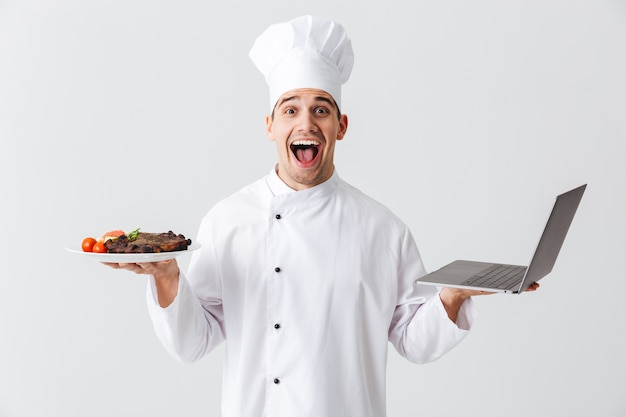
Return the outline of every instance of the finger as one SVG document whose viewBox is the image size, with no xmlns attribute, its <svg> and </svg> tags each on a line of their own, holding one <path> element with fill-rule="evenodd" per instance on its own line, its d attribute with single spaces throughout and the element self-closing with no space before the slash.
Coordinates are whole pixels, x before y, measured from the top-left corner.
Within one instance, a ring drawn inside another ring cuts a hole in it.
<svg viewBox="0 0 626 417">
<path fill-rule="evenodd" d="M 172 260 L 170 259 L 166 260 L 165 260 L 153 262 L 145 262 L 137 263 L 137 265 L 148 268 L 151 267 L 158 267 L 161 265 L 166 265 L 170 263 L 171 263 Z"/>
<path fill-rule="evenodd" d="M 100 263 L 102 264 L 109 267 L 116 269 L 120 269 L 120 267 L 118 263 L 102 262 Z"/>
<path fill-rule="evenodd" d="M 171 265 L 171 260 L 162 260 L 164 261 L 152 262 L 142 263 L 138 263 L 137 266 L 141 268 L 146 273 L 154 275 L 164 272 L 168 269 L 172 267 Z"/>
<path fill-rule="evenodd" d="M 139 264 L 135 263 L 119 263 L 119 265 L 120 269 L 124 269 L 133 272 L 137 274 L 147 274 L 150 272 L 146 272 Z"/>
</svg>

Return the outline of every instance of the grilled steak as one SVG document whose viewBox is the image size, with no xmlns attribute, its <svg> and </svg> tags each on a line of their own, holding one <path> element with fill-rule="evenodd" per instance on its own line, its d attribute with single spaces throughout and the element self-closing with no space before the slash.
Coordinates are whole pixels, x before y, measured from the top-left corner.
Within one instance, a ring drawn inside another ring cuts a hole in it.
<svg viewBox="0 0 626 417">
<path fill-rule="evenodd" d="M 171 231 L 165 233 L 151 233 L 139 232 L 136 238 L 131 240 L 127 235 L 123 235 L 113 240 L 109 239 L 104 244 L 107 249 L 108 253 L 149 253 L 168 252 L 186 250 L 192 241 L 181 234 L 177 235 Z"/>
</svg>

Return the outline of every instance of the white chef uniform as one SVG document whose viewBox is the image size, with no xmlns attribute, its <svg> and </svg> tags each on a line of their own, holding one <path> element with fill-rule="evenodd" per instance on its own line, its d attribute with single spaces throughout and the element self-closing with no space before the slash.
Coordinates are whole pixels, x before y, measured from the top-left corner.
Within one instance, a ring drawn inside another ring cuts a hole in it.
<svg viewBox="0 0 626 417">
<path fill-rule="evenodd" d="M 327 182 L 312 188 L 295 192 L 287 187 L 273 170 L 270 174 L 217 204 L 202 221 L 197 240 L 202 247 L 193 253 L 188 272 L 180 281 L 177 299 L 165 309 L 158 306 L 153 278 L 148 293 L 149 310 L 158 336 L 168 351 L 182 361 L 196 361 L 225 340 L 222 408 L 224 417 L 335 417 L 381 417 L 385 415 L 385 389 L 388 340 L 409 361 L 421 363 L 435 360 L 459 343 L 467 333 L 473 320 L 474 310 L 470 299 L 462 306 L 456 326 L 449 319 L 433 287 L 416 285 L 413 281 L 425 273 L 417 247 L 406 225 L 386 208 L 340 179 L 336 172 Z"/>
<path fill-rule="evenodd" d="M 382 205 L 341 180 L 337 173 L 320 185 L 296 192 L 286 186 L 273 169 L 270 174 L 215 205 L 202 221 L 197 239 L 202 247 L 193 253 L 186 276 L 181 274 L 177 297 L 166 309 L 158 305 L 153 277 L 148 290 L 148 306 L 158 336 L 169 353 L 183 361 L 195 361 L 225 341 L 222 411 L 225 417 L 384 417 L 386 366 L 389 342 L 409 361 L 421 363 L 435 360 L 463 340 L 471 325 L 474 313 L 471 298 L 463 304 L 456 325 L 450 321 L 434 288 L 414 284 L 425 271 L 416 245 L 406 225 Z M 270 87 L 270 109 L 282 94 L 295 88 L 317 88 L 330 93 L 341 109 L 341 85 L 348 79 L 353 63 L 352 46 L 342 26 L 328 20 L 305 16 L 269 27 L 255 42 L 249 55 L 265 77 Z"/>
</svg>

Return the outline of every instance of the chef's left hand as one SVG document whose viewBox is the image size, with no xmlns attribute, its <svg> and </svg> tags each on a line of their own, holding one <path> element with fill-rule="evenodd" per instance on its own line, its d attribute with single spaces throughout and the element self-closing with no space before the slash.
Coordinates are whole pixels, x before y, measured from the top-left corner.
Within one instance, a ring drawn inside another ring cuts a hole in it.
<svg viewBox="0 0 626 417">
<path fill-rule="evenodd" d="M 450 320 L 456 322 L 459 310 L 464 301 L 468 298 L 474 296 L 496 294 L 496 293 L 487 291 L 452 288 L 447 287 L 442 289 L 439 295 Z M 528 287 L 524 292 L 529 292 L 536 291 L 540 285 L 535 282 Z"/>
</svg>

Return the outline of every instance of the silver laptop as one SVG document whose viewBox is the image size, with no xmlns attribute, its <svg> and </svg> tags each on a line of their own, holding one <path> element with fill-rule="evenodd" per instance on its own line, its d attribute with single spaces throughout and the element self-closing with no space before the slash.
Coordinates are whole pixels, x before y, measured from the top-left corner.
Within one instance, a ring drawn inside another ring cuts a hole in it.
<svg viewBox="0 0 626 417">
<path fill-rule="evenodd" d="M 454 287 L 505 293 L 519 294 L 524 291 L 532 284 L 538 281 L 552 271 L 554 265 L 581 199 L 586 188 L 585 184 L 558 196 L 530 263 L 528 266 L 523 266 L 461 260 L 457 260 L 439 269 L 416 280 L 417 284 L 433 285 L 443 287 Z"/>
</svg>

